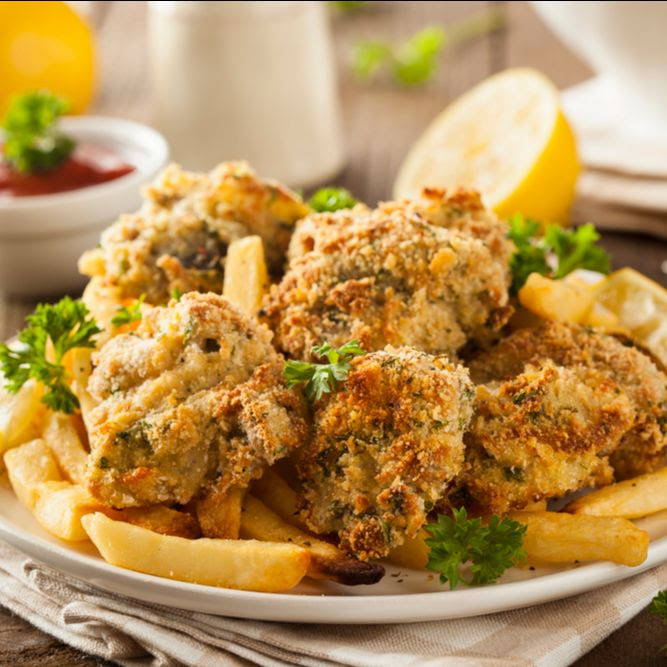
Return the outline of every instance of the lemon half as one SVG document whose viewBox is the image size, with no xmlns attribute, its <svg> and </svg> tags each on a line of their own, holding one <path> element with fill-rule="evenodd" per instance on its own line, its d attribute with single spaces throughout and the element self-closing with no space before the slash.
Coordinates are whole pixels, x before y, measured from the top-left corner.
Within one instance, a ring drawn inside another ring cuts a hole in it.
<svg viewBox="0 0 667 667">
<path fill-rule="evenodd" d="M 445 188 L 460 186 L 474 187 L 482 193 L 485 203 L 504 219 L 518 212 L 541 220 L 565 224 L 568 220 L 580 167 L 574 135 L 561 110 L 558 91 L 546 77 L 533 69 L 518 68 L 504 71 L 485 80 L 448 106 L 430 125 L 408 154 L 399 171 L 394 188 L 395 197 L 417 197 L 425 186 Z"/>
</svg>

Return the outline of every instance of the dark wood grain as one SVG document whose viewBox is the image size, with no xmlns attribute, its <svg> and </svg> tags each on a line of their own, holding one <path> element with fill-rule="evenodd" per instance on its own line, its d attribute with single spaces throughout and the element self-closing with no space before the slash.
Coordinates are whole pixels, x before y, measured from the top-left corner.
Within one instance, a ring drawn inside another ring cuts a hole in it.
<svg viewBox="0 0 667 667">
<path fill-rule="evenodd" d="M 526 3 L 442 2 L 376 3 L 366 12 L 333 18 L 339 73 L 348 164 L 337 180 L 369 204 L 391 196 L 391 187 L 398 165 L 426 124 L 451 100 L 486 76 L 507 66 L 529 65 L 542 70 L 562 88 L 586 79 L 592 72 L 552 35 Z M 507 21 L 505 30 L 446 53 L 444 63 L 434 82 L 423 89 L 409 90 L 387 85 L 362 86 L 353 79 L 347 65 L 351 48 L 359 39 L 378 37 L 400 39 L 425 26 L 434 24 L 451 25 L 461 18 L 487 6 L 502 7 Z M 142 2 L 104 3 L 96 15 L 102 83 L 95 111 L 142 120 L 150 120 L 150 97 L 147 82 L 146 47 L 144 38 L 145 10 Z M 0 608 L 0 665 L 97 665 L 102 663 L 64 645 Z M 664 664 L 659 656 L 659 647 L 667 641 L 662 625 L 645 611 L 576 663 L 581 667 Z M 667 277 L 661 268 L 667 258 L 667 244 L 644 236 L 605 233 L 603 243 L 612 254 L 615 266 L 634 266 L 664 285 Z M 0 300 L 0 339 L 15 334 L 26 314 L 34 309 L 34 301 Z"/>
</svg>

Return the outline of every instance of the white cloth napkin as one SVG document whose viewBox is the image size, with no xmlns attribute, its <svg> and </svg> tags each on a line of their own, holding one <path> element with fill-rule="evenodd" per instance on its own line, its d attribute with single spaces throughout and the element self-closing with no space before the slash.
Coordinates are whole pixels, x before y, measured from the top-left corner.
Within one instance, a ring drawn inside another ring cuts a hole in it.
<svg viewBox="0 0 667 667">
<path fill-rule="evenodd" d="M 577 200 L 572 218 L 577 222 L 592 220 L 598 227 L 643 232 L 667 238 L 667 126 L 657 127 L 638 116 L 637 111 L 624 104 L 623 96 L 608 79 L 598 76 L 562 92 L 563 108 L 576 133 L 581 160 L 585 168 L 578 183 Z"/>
<path fill-rule="evenodd" d="M 297 665 L 314 666 L 348 665 L 378 667 L 394 664 L 418 666 L 487 667 L 518 665 L 558 666 L 570 664 L 639 612 L 657 592 L 667 586 L 667 564 L 630 579 L 579 596 L 534 607 L 473 618 L 416 624 L 359 626 L 274 623 L 234 619 L 162 607 L 102 592 L 50 569 L 0 541 L 0 603 L 39 628 L 84 652 L 128 666 L 217 665 L 240 665 L 249 662 L 268 666 Z"/>
</svg>

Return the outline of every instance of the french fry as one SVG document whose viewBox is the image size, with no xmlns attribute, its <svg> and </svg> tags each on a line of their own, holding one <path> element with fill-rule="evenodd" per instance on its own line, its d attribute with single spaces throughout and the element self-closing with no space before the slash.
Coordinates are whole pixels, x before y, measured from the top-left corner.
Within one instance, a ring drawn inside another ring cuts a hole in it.
<svg viewBox="0 0 667 667">
<path fill-rule="evenodd" d="M 253 495 L 289 524 L 307 531 L 308 529 L 305 523 L 299 516 L 297 494 L 283 478 L 272 469 L 267 469 L 261 478 L 253 483 L 252 490 Z"/>
<path fill-rule="evenodd" d="M 54 454 L 62 471 L 73 482 L 83 484 L 88 455 L 78 435 L 77 430 L 70 416 L 62 413 L 50 412 L 46 418 L 44 427 L 43 438 Z"/>
<path fill-rule="evenodd" d="M 667 467 L 663 467 L 658 471 L 641 475 L 594 491 L 573 501 L 565 508 L 567 512 L 596 516 L 614 516 L 628 518 L 636 518 L 646 516 L 667 509 Z"/>
<path fill-rule="evenodd" d="M 95 408 L 97 404 L 87 389 L 88 381 L 92 371 L 92 349 L 88 348 L 73 348 L 66 356 L 70 358 L 72 381 L 71 387 L 73 392 L 79 399 L 81 415 L 88 429 L 89 428 L 90 412 Z"/>
<path fill-rule="evenodd" d="M 543 276 L 538 273 L 532 273 L 519 291 L 518 296 L 520 303 L 527 309 L 542 318 L 562 322 L 579 323 L 585 319 L 593 304 L 594 292 L 592 286 L 575 277 L 570 277 L 564 280 L 554 280 Z"/>
<path fill-rule="evenodd" d="M 41 400 L 43 393 L 42 385 L 32 379 L 28 380 L 15 395 L 4 388 L 5 378 L 0 374 L 0 454 L 18 445 L 38 437 L 41 432 L 41 423 L 45 410 Z"/>
<path fill-rule="evenodd" d="M 110 518 L 139 526 L 160 534 L 176 536 L 191 539 L 196 539 L 202 536 L 199 524 L 194 516 L 186 512 L 175 510 L 165 506 L 155 506 L 153 507 L 127 508 L 119 510 L 109 509 L 99 509 Z"/>
<path fill-rule="evenodd" d="M 349 556 L 333 545 L 290 525 L 258 499 L 249 494 L 244 499 L 241 517 L 241 537 L 245 539 L 255 539 L 274 542 L 286 542 L 299 545 L 309 551 L 311 559 L 307 574 L 311 578 L 332 580 L 347 585 L 372 584 L 380 580 L 384 574 L 384 569 L 381 565 L 360 561 Z"/>
<path fill-rule="evenodd" d="M 232 241 L 226 253 L 223 293 L 226 298 L 250 315 L 256 315 L 260 308 L 263 297 L 268 288 L 269 283 L 267 270 L 264 255 L 264 247 L 260 236 L 249 236 Z"/>
<path fill-rule="evenodd" d="M 241 520 L 241 506 L 246 490 L 238 487 L 233 487 L 223 490 L 218 487 L 214 487 L 196 503 L 196 513 L 204 537 L 227 539 L 238 539 Z"/>
<path fill-rule="evenodd" d="M 391 562 L 403 567 L 422 570 L 426 568 L 429 555 L 429 548 L 425 541 L 429 536 L 428 532 L 423 529 L 413 538 L 406 538 L 403 544 L 392 548 L 388 557 Z"/>
<path fill-rule="evenodd" d="M 159 534 L 138 526 L 112 520 L 100 512 L 83 516 L 82 523 L 89 536 L 107 562 L 120 567 L 163 577 L 195 583 L 244 590 L 267 592 L 279 592 L 288 590 L 298 584 L 306 573 L 310 560 L 309 552 L 299 546 L 250 540 L 226 540 L 205 538 L 194 540 Z"/>
<path fill-rule="evenodd" d="M 11 485 L 18 499 L 29 509 L 33 509 L 37 501 L 37 488 L 42 482 L 58 481 L 62 479 L 56 460 L 48 446 L 40 439 L 36 439 L 9 450 L 4 454 L 4 459 Z"/>
<path fill-rule="evenodd" d="M 35 517 L 45 530 L 59 538 L 68 541 L 84 541 L 88 539 L 87 535 L 81 523 L 82 516 L 98 510 L 102 507 L 100 503 L 89 495 L 84 488 L 66 481 L 48 481 L 40 483 L 36 488 L 36 501 L 33 511 Z"/>
<path fill-rule="evenodd" d="M 550 512 L 513 512 L 510 517 L 527 526 L 527 530 L 523 545 L 530 562 L 538 564 L 543 563 L 573 563 L 577 561 L 606 560 L 629 566 L 638 566 L 646 559 L 649 541 L 649 535 L 626 519 L 617 517 L 602 517 Z"/>
</svg>

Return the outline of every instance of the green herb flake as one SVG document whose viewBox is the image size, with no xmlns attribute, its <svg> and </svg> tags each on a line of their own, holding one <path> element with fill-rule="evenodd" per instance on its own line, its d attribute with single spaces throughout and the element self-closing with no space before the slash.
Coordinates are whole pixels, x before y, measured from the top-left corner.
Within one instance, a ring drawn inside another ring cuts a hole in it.
<svg viewBox="0 0 667 667">
<path fill-rule="evenodd" d="M 311 209 L 317 212 L 334 212 L 339 210 L 353 208 L 358 202 L 347 189 L 339 187 L 326 187 L 318 190 L 313 194 L 308 203 Z"/>
<path fill-rule="evenodd" d="M 136 301 L 129 306 L 117 308 L 116 315 L 110 320 L 114 328 L 117 328 L 123 325 L 142 320 L 141 306 L 145 299 L 146 295 L 142 294 Z"/>
</svg>

